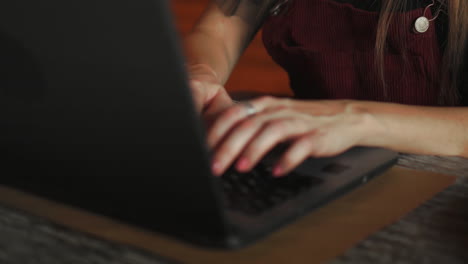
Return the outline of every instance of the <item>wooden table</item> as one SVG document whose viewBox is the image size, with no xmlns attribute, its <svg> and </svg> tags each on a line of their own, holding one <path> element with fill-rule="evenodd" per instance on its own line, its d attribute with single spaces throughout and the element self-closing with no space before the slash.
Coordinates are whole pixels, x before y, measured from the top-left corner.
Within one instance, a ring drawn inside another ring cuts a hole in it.
<svg viewBox="0 0 468 264">
<path fill-rule="evenodd" d="M 401 155 L 399 162 L 400 166 L 450 174 L 458 176 L 456 183 L 395 223 L 372 235 L 338 258 L 330 262 L 335 264 L 342 263 L 468 263 L 468 176 L 468 160 L 460 158 L 434 157 L 407 155 Z M 136 248 L 107 241 L 78 232 L 55 224 L 47 220 L 13 209 L 0 206 L 0 263 L 5 264 L 13 263 L 28 264 L 80 263 L 106 264 L 110 263 L 121 264 L 146 264 L 173 263 L 172 261 L 161 258 Z"/>
</svg>

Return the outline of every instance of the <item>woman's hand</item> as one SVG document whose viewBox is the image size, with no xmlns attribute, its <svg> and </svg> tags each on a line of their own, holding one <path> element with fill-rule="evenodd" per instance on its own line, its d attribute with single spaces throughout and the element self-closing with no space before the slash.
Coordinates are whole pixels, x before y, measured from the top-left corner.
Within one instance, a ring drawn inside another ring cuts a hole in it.
<svg viewBox="0 0 468 264">
<path fill-rule="evenodd" d="M 219 115 L 209 130 L 208 137 L 208 143 L 214 150 L 212 169 L 215 175 L 220 175 L 237 160 L 235 166 L 238 171 L 245 172 L 251 170 L 267 153 L 280 143 L 287 141 L 291 143 L 288 149 L 277 162 L 273 169 L 273 176 L 280 176 L 285 175 L 309 157 L 325 157 L 339 154 L 353 146 L 363 144 L 365 138 L 372 130 L 369 125 L 373 118 L 353 105 L 353 101 L 344 100 L 330 101 L 301 101 L 289 99 L 281 99 L 270 97 L 265 97 L 248 102 L 250 106 L 242 103 L 229 108 Z M 252 106 L 255 110 L 255 114 L 252 113 Z"/>
<path fill-rule="evenodd" d="M 188 66 L 189 77 L 190 81 L 190 86 L 197 111 L 202 114 L 205 120 L 213 119 L 217 115 L 233 104 L 233 101 L 227 93 L 225 89 L 220 83 L 215 72 L 208 66 L 204 64 L 197 64 Z"/>
</svg>

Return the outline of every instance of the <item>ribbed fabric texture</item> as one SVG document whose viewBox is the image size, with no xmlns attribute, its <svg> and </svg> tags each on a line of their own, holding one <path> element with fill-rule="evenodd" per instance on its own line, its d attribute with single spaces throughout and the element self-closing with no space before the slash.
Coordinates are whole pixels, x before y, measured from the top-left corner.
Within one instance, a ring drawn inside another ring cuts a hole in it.
<svg viewBox="0 0 468 264">
<path fill-rule="evenodd" d="M 423 14 L 423 7 L 403 13 L 398 13 L 390 26 L 387 41 L 387 49 L 385 53 L 385 86 L 375 66 L 375 48 L 378 13 L 355 8 L 350 4 L 336 2 L 332 0 L 291 0 L 288 8 L 278 15 L 268 18 L 264 26 L 263 35 L 264 44 L 272 58 L 289 73 L 291 87 L 297 97 L 308 99 L 348 99 L 384 101 L 416 105 L 437 105 L 439 92 L 438 84 L 441 60 L 441 54 L 434 25 L 425 33 L 417 34 L 413 32 L 414 21 Z M 430 10 L 426 15 L 428 19 L 432 17 Z"/>
</svg>

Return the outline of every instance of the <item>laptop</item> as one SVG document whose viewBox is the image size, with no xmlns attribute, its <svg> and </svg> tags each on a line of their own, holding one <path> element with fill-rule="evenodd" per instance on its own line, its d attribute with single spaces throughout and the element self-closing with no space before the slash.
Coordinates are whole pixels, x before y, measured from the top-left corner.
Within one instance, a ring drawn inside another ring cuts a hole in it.
<svg viewBox="0 0 468 264">
<path fill-rule="evenodd" d="M 271 178 L 267 159 L 251 173 L 241 175 L 232 170 L 221 178 L 213 177 L 210 170 L 210 154 L 205 141 L 205 132 L 199 116 L 196 112 L 188 85 L 181 48 L 172 19 L 168 1 L 140 0 L 86 0 L 74 1 L 52 0 L 16 0 L 0 2 L 0 152 L 3 171 L 0 183 L 41 197 L 90 211 L 153 232 L 157 232 L 200 246 L 215 248 L 237 248 L 246 246 L 264 237 L 301 216 L 368 181 L 394 164 L 397 156 L 395 152 L 384 149 L 357 147 L 333 158 L 309 159 L 290 175 L 280 179 Z"/>
</svg>

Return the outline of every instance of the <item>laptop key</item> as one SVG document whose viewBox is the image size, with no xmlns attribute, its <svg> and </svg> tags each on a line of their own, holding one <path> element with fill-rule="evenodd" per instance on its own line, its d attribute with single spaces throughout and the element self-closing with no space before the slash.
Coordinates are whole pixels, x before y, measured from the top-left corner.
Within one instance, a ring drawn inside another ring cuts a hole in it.
<svg viewBox="0 0 468 264">
<path fill-rule="evenodd" d="M 292 173 L 284 177 L 278 178 L 272 177 L 271 172 L 266 166 L 259 165 L 252 172 L 246 173 L 240 173 L 233 169 L 228 170 L 221 178 L 224 194 L 227 201 L 227 207 L 232 210 L 238 211 L 248 215 L 259 215 L 289 200 L 306 191 L 313 186 L 319 184 L 323 181 L 318 178 Z"/>
</svg>

